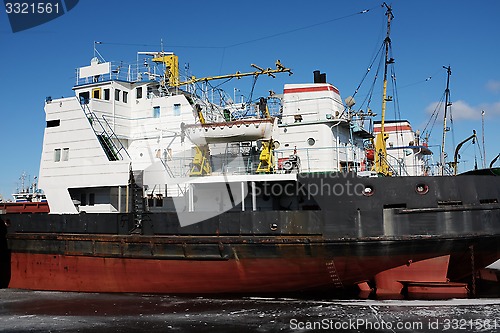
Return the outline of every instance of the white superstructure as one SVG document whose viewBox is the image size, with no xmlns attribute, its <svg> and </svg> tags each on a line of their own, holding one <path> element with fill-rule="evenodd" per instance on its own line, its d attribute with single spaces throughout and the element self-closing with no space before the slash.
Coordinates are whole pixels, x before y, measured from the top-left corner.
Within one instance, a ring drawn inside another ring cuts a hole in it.
<svg viewBox="0 0 500 333">
<path fill-rule="evenodd" d="M 284 88 L 282 118 L 279 127 L 277 139 L 280 143 L 280 148 L 275 152 L 284 158 L 293 153 L 297 154 L 301 162 L 301 171 L 312 172 L 351 171 L 360 169 L 360 162 L 364 157 L 363 139 L 364 135 L 352 135 L 349 122 L 344 112 L 344 107 L 338 89 L 329 83 L 315 83 L 311 84 L 286 84 Z"/>
<path fill-rule="evenodd" d="M 208 209 L 215 204 L 201 203 L 193 193 L 195 185 L 202 191 L 201 183 L 226 181 L 236 183 L 242 194 L 248 189 L 245 184 L 252 181 L 251 192 L 260 179 L 293 180 L 298 172 L 324 172 L 369 171 L 370 160 L 366 157 L 367 140 L 372 137 L 360 124 L 351 119 L 343 104 L 338 89 L 324 80 L 314 83 L 285 85 L 281 101 L 281 112 L 271 116 L 263 98 L 253 108 L 248 117 L 237 116 L 243 105 L 210 101 L 208 91 L 194 93 L 193 85 L 180 86 L 177 59 L 172 53 L 139 53 L 153 58 L 153 62 L 145 60 L 143 65 L 117 65 L 93 58 L 90 65 L 78 69 L 74 97 L 55 99 L 47 98 L 45 106 L 47 125 L 45 130 L 39 182 L 48 199 L 51 213 L 108 212 L 129 212 L 131 203 L 129 189 L 130 179 L 133 174 L 146 198 L 155 199 L 155 206 L 162 206 L 164 197 L 185 197 L 187 211 Z M 408 173 L 416 176 L 423 173 L 422 152 L 410 147 L 413 161 L 399 153 L 393 155 L 398 161 L 402 158 L 414 167 Z M 241 203 L 241 209 L 257 209 L 255 197 Z M 411 137 L 403 133 L 405 145 L 412 146 L 409 141 Z M 278 62 L 275 72 L 288 71 Z"/>
<path fill-rule="evenodd" d="M 41 163 L 39 184 L 49 199 L 51 213 L 62 213 L 84 211 L 114 212 L 125 209 L 125 189 L 129 180 L 129 170 L 144 170 L 157 164 L 161 164 L 161 157 L 184 154 L 191 157 L 191 144 L 180 140 L 181 123 L 194 123 L 193 107 L 183 94 L 174 94 L 160 91 L 160 84 L 154 80 L 129 82 L 114 78 L 110 63 L 98 64 L 93 58 L 92 65 L 79 70 L 79 79 L 88 81 L 74 86 L 75 97 L 46 101 L 45 107 L 47 126 L 45 133 Z"/>
<path fill-rule="evenodd" d="M 415 176 L 430 175 L 430 170 L 425 160 L 432 154 L 426 142 L 422 141 L 418 131 L 414 132 L 411 127 L 410 123 L 406 120 L 390 121 L 385 122 L 385 131 L 388 135 L 387 146 L 388 162 L 397 174 L 403 176 Z M 380 133 L 380 122 L 374 123 L 374 133 Z"/>
</svg>

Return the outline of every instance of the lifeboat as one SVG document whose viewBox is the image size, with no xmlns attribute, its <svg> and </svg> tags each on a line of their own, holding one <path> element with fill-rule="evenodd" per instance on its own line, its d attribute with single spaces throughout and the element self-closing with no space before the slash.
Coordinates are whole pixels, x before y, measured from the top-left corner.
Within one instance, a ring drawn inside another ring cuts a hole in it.
<svg viewBox="0 0 500 333">
<path fill-rule="evenodd" d="M 271 139 L 272 132 L 273 128 L 274 120 L 270 118 L 265 118 L 263 119 L 245 119 L 226 122 L 209 123 L 188 125 L 184 125 L 184 130 L 187 137 L 196 145 L 202 145 L 214 143 L 240 142 L 262 140 L 267 140 Z"/>
</svg>

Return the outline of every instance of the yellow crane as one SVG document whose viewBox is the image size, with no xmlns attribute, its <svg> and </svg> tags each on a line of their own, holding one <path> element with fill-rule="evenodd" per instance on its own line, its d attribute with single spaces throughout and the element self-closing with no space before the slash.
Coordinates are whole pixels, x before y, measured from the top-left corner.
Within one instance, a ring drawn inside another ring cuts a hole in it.
<svg viewBox="0 0 500 333">
<path fill-rule="evenodd" d="M 243 77 L 250 76 L 268 75 L 274 78 L 277 77 L 273 74 L 286 72 L 290 75 L 293 74 L 290 68 L 287 68 L 281 64 L 280 59 L 275 62 L 276 69 L 269 68 L 265 69 L 254 64 L 250 66 L 258 70 L 257 71 L 241 73 L 240 71 L 232 74 L 197 78 L 193 75 L 188 81 L 180 82 L 179 78 L 179 73 L 178 56 L 172 53 L 160 52 L 154 54 L 149 52 L 144 54 L 152 55 L 153 57 L 152 61 L 156 63 L 163 63 L 166 68 L 164 75 L 169 86 L 177 87 L 179 86 L 191 84 L 199 82 L 205 82 L 213 80 L 232 78 L 237 78 L 239 79 Z"/>
<path fill-rule="evenodd" d="M 277 77 L 273 74 L 286 72 L 292 75 L 291 69 L 284 67 L 281 63 L 278 59 L 275 64 L 277 68 L 273 69 L 269 68 L 265 69 L 253 64 L 250 65 L 258 71 L 250 72 L 244 72 L 246 73 L 237 72 L 233 74 L 229 74 L 216 76 L 197 78 L 192 75 L 191 79 L 177 84 L 174 86 L 179 86 L 191 84 L 199 82 L 205 82 L 213 80 L 225 79 L 230 78 L 237 78 L 239 79 L 243 77 L 250 76 L 268 75 L 274 78 Z"/>
</svg>

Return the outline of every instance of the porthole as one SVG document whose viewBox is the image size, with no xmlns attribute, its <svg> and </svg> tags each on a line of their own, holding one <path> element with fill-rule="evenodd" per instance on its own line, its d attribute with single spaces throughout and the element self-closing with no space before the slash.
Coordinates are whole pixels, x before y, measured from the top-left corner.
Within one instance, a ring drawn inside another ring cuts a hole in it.
<svg viewBox="0 0 500 333">
<path fill-rule="evenodd" d="M 272 231 L 276 231 L 278 229 L 278 225 L 276 223 L 272 223 L 270 226 L 270 228 Z"/>
<path fill-rule="evenodd" d="M 418 194 L 424 195 L 428 193 L 429 189 L 428 185 L 424 184 L 417 184 L 415 188 L 415 189 Z"/>
<path fill-rule="evenodd" d="M 313 138 L 309 138 L 307 141 L 308 145 L 313 146 L 315 143 L 315 139 Z"/>
<path fill-rule="evenodd" d="M 368 186 L 367 184 L 363 190 L 363 195 L 366 196 L 372 196 L 374 194 L 374 190 L 373 186 L 369 185 Z"/>
</svg>

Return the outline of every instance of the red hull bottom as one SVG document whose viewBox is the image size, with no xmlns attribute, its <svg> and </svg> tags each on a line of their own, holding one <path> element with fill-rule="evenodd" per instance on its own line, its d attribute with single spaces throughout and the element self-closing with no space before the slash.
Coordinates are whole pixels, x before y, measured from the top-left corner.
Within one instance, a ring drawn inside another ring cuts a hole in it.
<svg viewBox="0 0 500 333">
<path fill-rule="evenodd" d="M 117 258 L 23 253 L 11 253 L 11 270 L 9 288 L 90 292 L 128 292 L 178 294 L 253 293 L 280 293 L 300 291 L 329 291 L 340 288 L 354 286 L 361 281 L 369 279 L 381 270 L 396 266 L 407 261 L 406 257 L 398 256 L 387 258 L 363 257 L 337 257 L 334 262 L 323 258 L 263 258 L 220 260 L 172 260 Z"/>
<path fill-rule="evenodd" d="M 257 293 L 282 293 L 302 291 L 331 291 L 344 288 L 354 287 L 364 282 L 371 281 L 380 273 L 386 271 L 378 276 L 377 288 L 383 289 L 384 285 L 388 290 L 395 281 L 418 282 L 445 282 L 447 277 L 453 280 L 462 276 L 471 268 L 467 261 L 461 260 L 459 265 L 457 260 L 463 257 L 463 253 L 443 256 L 443 252 L 425 251 L 417 255 L 393 251 L 390 256 L 386 252 L 375 255 L 361 255 L 357 253 L 334 256 L 318 253 L 314 256 L 304 256 L 298 247 L 281 245 L 282 255 L 273 257 L 248 257 L 253 253 L 249 249 L 237 248 L 237 253 L 247 255 L 231 258 L 207 259 L 183 258 L 177 259 L 133 257 L 127 258 L 83 255 L 39 254 L 27 252 L 11 252 L 5 268 L 11 272 L 2 271 L 3 286 L 22 289 L 88 292 L 127 292 L 173 294 Z M 475 251 L 475 267 L 484 267 L 498 259 L 495 251 Z M 449 257 L 450 270 L 445 274 Z M 399 294 L 401 284 L 397 282 L 397 288 Z"/>
<path fill-rule="evenodd" d="M 434 283 L 420 283 L 416 282 L 414 283 L 408 283 L 407 288 L 408 299 L 420 299 L 434 300 L 439 299 L 462 298 L 467 298 L 469 295 L 469 291 L 467 283 L 438 282 Z"/>
<path fill-rule="evenodd" d="M 379 273 L 374 277 L 377 296 L 383 298 L 388 297 L 399 296 L 402 298 L 401 292 L 405 282 L 434 282 L 443 283 L 447 282 L 447 275 L 450 255 L 432 258 L 416 262 L 409 262 L 405 265 L 397 267 Z"/>
<path fill-rule="evenodd" d="M 278 259 L 255 259 L 216 261 L 199 261 L 177 260 L 133 259 L 14 253 L 11 258 L 12 268 L 9 288 L 68 291 L 97 292 L 127 292 L 181 294 L 185 293 L 282 292 L 306 289 L 328 285 L 333 286 L 332 281 L 326 270 L 325 261 L 306 259 L 282 260 Z"/>
</svg>

